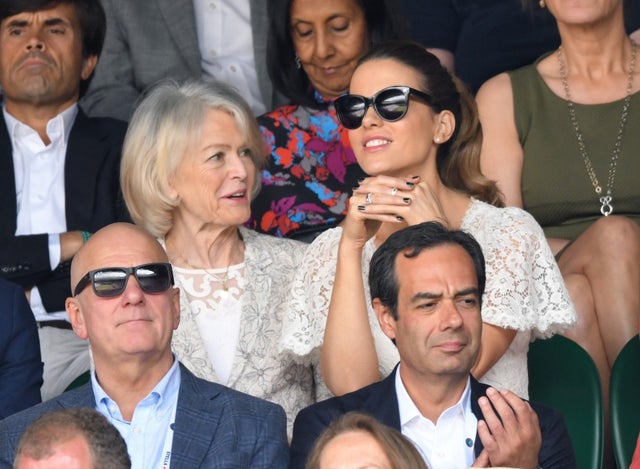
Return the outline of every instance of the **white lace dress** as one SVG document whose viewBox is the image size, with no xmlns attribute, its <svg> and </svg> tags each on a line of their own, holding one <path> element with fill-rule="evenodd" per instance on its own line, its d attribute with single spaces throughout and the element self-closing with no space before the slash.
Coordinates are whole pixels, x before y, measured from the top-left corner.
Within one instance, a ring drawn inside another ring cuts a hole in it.
<svg viewBox="0 0 640 469">
<path fill-rule="evenodd" d="M 178 359 L 198 377 L 214 382 L 220 382 L 236 390 L 280 404 L 287 414 L 289 435 L 291 435 L 293 420 L 300 410 L 314 402 L 313 371 L 308 363 L 303 365 L 290 354 L 279 350 L 278 343 L 282 335 L 282 325 L 288 308 L 291 282 L 307 247 L 305 243 L 259 234 L 241 227 L 240 232 L 245 244 L 244 263 L 229 268 L 228 292 L 220 291 L 222 272 L 175 268 L 176 286 L 180 288 L 181 317 L 179 327 L 173 334 L 172 347 Z M 220 318 L 221 308 L 226 315 Z"/>
<path fill-rule="evenodd" d="M 524 398 L 528 398 L 528 381 L 527 354 L 530 341 L 538 337 L 548 337 L 575 323 L 576 314 L 558 267 L 540 227 L 528 213 L 518 208 L 498 208 L 473 199 L 462 221 L 461 229 L 473 235 L 482 247 L 486 263 L 486 285 L 482 309 L 483 322 L 518 331 L 507 351 L 480 381 L 502 389 L 509 389 Z M 281 346 L 303 360 L 308 360 L 317 365 L 334 281 L 338 249 L 342 228 L 334 228 L 323 233 L 310 245 L 303 263 L 306 267 L 294 280 L 292 291 L 294 304 L 284 324 Z M 381 330 L 372 307 L 368 286 L 365 289 L 370 324 L 378 356 L 381 376 L 387 376 L 399 360 L 397 349 Z M 362 266 L 364 284 L 368 285 L 369 263 L 376 248 L 372 238 L 363 249 Z M 326 388 L 321 385 L 317 392 L 317 398 L 326 397 Z"/>
</svg>

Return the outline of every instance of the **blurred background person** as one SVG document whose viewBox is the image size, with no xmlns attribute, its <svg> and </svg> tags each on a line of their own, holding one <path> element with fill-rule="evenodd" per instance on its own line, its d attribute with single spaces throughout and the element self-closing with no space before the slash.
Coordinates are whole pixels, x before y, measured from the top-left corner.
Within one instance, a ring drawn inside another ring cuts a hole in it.
<svg viewBox="0 0 640 469">
<path fill-rule="evenodd" d="M 493 78 L 482 87 L 477 97 L 484 134 L 481 162 L 485 174 L 496 181 L 508 206 L 522 207 L 533 215 L 542 227 L 562 273 L 578 314 L 578 323 L 564 334 L 585 348 L 594 360 L 602 378 L 604 402 L 608 402 L 608 386 L 611 367 L 623 346 L 637 333 L 640 308 L 640 188 L 638 184 L 640 144 L 640 56 L 637 46 L 625 32 L 623 0 L 600 2 L 546 0 L 546 6 L 556 20 L 561 39 L 561 47 L 543 56 L 532 65 Z"/>
<path fill-rule="evenodd" d="M 356 469 L 366 467 L 374 467 L 380 469 L 428 469 L 421 455 L 411 442 L 398 431 L 381 423 L 374 418 L 366 414 L 358 412 L 349 412 L 336 420 L 324 431 L 316 442 L 306 464 L 306 469 L 329 469 L 333 468 L 350 469 Z"/>
<path fill-rule="evenodd" d="M 106 14 L 108 25 L 102 59 L 96 70 L 96 76 L 81 104 L 88 114 L 94 116 L 107 116 L 128 120 L 140 95 L 145 89 L 163 79 L 213 79 L 233 84 L 249 103 L 256 116 L 283 102 L 275 94 L 266 70 L 267 7 L 264 0 L 159 0 L 151 2 L 134 2 L 127 0 L 102 0 Z"/>
<path fill-rule="evenodd" d="M 180 324 L 173 337 L 173 349 L 179 359 L 197 376 L 278 403 L 285 408 L 291 424 L 298 411 L 313 401 L 312 367 L 296 363 L 290 355 L 279 351 L 278 344 L 293 277 L 306 248 L 306 244 L 256 233 L 241 226 L 249 218 L 251 201 L 259 187 L 258 169 L 265 158 L 260 133 L 254 118 L 242 97 L 227 85 L 216 82 L 192 82 L 181 85 L 170 82 L 155 87 L 143 99 L 132 117 L 124 145 L 121 179 L 125 200 L 134 220 L 161 240 L 174 267 L 176 286 L 180 288 L 181 314 Z"/>
<path fill-rule="evenodd" d="M 544 8 L 540 8 L 537 2 L 526 0 L 401 0 L 402 10 L 410 26 L 410 37 L 427 47 L 429 51 L 438 56 L 446 67 L 464 81 L 474 94 L 487 79 L 500 73 L 530 64 L 542 54 L 559 46 L 560 39 L 554 17 Z M 640 38 L 640 0 L 627 0 L 627 31 L 635 31 Z"/>
<path fill-rule="evenodd" d="M 502 204 L 496 185 L 480 174 L 479 159 L 482 136 L 473 99 L 460 82 L 454 80 L 436 57 L 414 42 L 392 41 L 375 49 L 362 59 L 351 80 L 350 92 L 336 101 L 337 114 L 346 127 L 359 163 L 369 176 L 355 188 L 343 226 L 326 231 L 309 247 L 304 274 L 297 277 L 292 289 L 296 304 L 287 322 L 283 342 L 285 348 L 314 361 L 319 348 L 323 377 L 330 390 L 337 395 L 356 390 L 389 374 L 398 361 L 398 351 L 378 326 L 366 281 L 369 272 L 368 263 L 377 247 L 394 231 L 426 221 L 439 221 L 450 229 L 459 229 L 470 232 L 481 244 L 487 264 L 487 286 L 482 309 L 483 328 L 480 352 L 471 372 L 477 379 L 500 389 L 509 389 L 525 399 L 528 395 L 527 353 L 530 341 L 539 336 L 549 336 L 575 322 L 575 312 L 556 263 L 540 228 L 529 214 L 518 208 L 499 208 Z"/>
<path fill-rule="evenodd" d="M 52 411 L 44 414 L 27 427 L 18 444 L 13 469 L 131 469 L 131 463 L 124 440 L 116 428 L 101 414 L 95 410 L 87 408 L 79 408 Z"/>
<path fill-rule="evenodd" d="M 42 384 L 43 365 L 41 359 L 37 325 L 22 288 L 0 278 L 0 318 L 2 325 L 0 329 L 0 420 L 12 414 L 41 402 L 40 388 Z"/>
<path fill-rule="evenodd" d="M 386 0 L 332 0 L 319 2 L 312 0 L 268 0 L 270 31 L 267 50 L 267 66 L 275 88 L 289 99 L 290 104 L 282 106 L 258 118 L 269 153 L 266 165 L 261 171 L 262 189 L 252 204 L 252 219 L 249 225 L 259 231 L 278 236 L 310 241 L 325 229 L 339 225 L 346 214 L 351 189 L 364 174 L 356 161 L 345 130 L 336 118 L 333 100 L 348 90 L 349 81 L 357 62 L 371 46 L 401 34 L 394 7 Z"/>
<path fill-rule="evenodd" d="M 88 343 L 74 334 L 65 311 L 65 299 L 71 295 L 69 273 L 71 259 L 93 232 L 110 223 L 129 219 L 119 189 L 119 165 L 126 124 L 110 118 L 90 118 L 77 106 L 78 98 L 85 92 L 101 53 L 106 26 L 105 15 L 99 0 L 5 0 L 0 3 L 0 85 L 2 89 L 2 117 L 0 121 L 0 276 L 23 286 L 37 322 L 44 372 L 41 394 L 44 401 L 58 395 L 80 375 L 89 370 L 90 363 Z"/>
</svg>

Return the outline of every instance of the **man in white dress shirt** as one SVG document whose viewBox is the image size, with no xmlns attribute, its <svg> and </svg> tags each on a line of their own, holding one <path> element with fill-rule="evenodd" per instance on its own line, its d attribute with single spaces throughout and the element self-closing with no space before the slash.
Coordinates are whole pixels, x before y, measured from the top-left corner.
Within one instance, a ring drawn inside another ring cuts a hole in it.
<svg viewBox="0 0 640 469">
<path fill-rule="evenodd" d="M 69 294 L 69 262 L 92 232 L 111 222 L 129 219 L 119 192 L 119 161 L 126 125 L 113 119 L 89 119 L 76 105 L 93 72 L 103 44 L 106 21 L 99 0 L 3 0 L 0 4 L 0 84 L 3 95 L 0 125 L 0 275 L 23 286 L 39 327 L 39 337 L 44 369 L 42 396 L 45 400 L 59 394 L 79 375 L 90 368 L 87 342 L 78 338 L 71 329 L 64 306 L 65 299 Z"/>
<path fill-rule="evenodd" d="M 180 82 L 186 79 L 213 79 L 225 82 L 235 87 L 248 102 L 255 115 L 259 115 L 283 103 L 282 98 L 275 93 L 268 76 L 266 64 L 266 48 L 268 25 L 266 0 L 156 0 L 151 2 L 124 0 L 102 0 L 108 24 L 103 55 L 96 69 L 96 76 L 81 104 L 88 114 L 94 116 L 107 116 L 128 120 L 139 97 L 148 87 L 161 80 L 172 79 Z"/>
<path fill-rule="evenodd" d="M 291 468 L 303 468 L 313 444 L 324 428 L 339 416 L 350 411 L 364 411 L 397 430 L 414 442 L 431 469 L 460 469 L 471 466 L 484 467 L 506 466 L 527 469 L 576 466 L 568 434 L 561 417 L 553 410 L 524 401 L 510 391 L 494 389 L 478 382 L 469 373 L 481 352 L 481 303 L 485 285 L 484 258 L 479 244 L 469 235 L 461 231 L 450 231 L 433 221 L 409 227 L 393 234 L 378 249 L 372 257 L 369 278 L 372 301 L 381 329 L 397 346 L 401 362 L 387 379 L 354 392 L 313 405 L 301 411 L 295 421 L 291 449 Z"/>
</svg>

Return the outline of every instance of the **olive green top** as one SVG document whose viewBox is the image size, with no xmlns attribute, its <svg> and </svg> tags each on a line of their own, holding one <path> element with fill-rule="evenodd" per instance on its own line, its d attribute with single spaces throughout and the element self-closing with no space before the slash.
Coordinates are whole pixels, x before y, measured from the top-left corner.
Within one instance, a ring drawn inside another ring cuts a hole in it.
<svg viewBox="0 0 640 469">
<path fill-rule="evenodd" d="M 524 153 L 522 177 L 522 192 L 524 209 L 531 213 L 542 227 L 547 237 L 575 239 L 594 221 L 601 217 L 599 201 L 589 177 L 579 149 L 576 134 L 572 125 L 566 101 L 552 92 L 537 71 L 535 66 L 542 58 L 535 63 L 509 73 L 513 91 L 515 124 Z M 613 214 L 629 216 L 640 223 L 640 92 L 633 95 L 622 140 L 613 187 Z M 611 103 L 592 105 L 574 104 L 577 119 L 587 151 L 604 195 L 606 190 L 611 159 L 619 127 L 624 98 Z"/>
</svg>

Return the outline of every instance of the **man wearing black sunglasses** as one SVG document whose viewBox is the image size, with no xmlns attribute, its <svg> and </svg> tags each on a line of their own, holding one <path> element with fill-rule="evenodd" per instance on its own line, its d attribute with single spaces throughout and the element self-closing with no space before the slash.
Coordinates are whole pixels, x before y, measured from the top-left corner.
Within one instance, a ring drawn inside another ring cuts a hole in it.
<svg viewBox="0 0 640 469">
<path fill-rule="evenodd" d="M 219 467 L 284 468 L 289 463 L 284 409 L 276 405 L 197 378 L 176 360 L 171 351 L 172 334 L 179 322 L 179 290 L 173 287 L 172 271 L 165 252 L 153 237 L 134 225 L 118 222 L 99 231 L 75 255 L 71 268 L 72 297 L 67 298 L 66 308 L 75 332 L 79 337 L 89 339 L 95 368 L 89 383 L 42 404 L 17 414 L 0 422 L 0 466 L 11 464 L 19 437 L 31 421 L 47 411 L 55 408 L 96 407 L 120 432 L 126 441 L 134 468 L 162 467 L 168 465 L 181 468 Z"/>
</svg>

